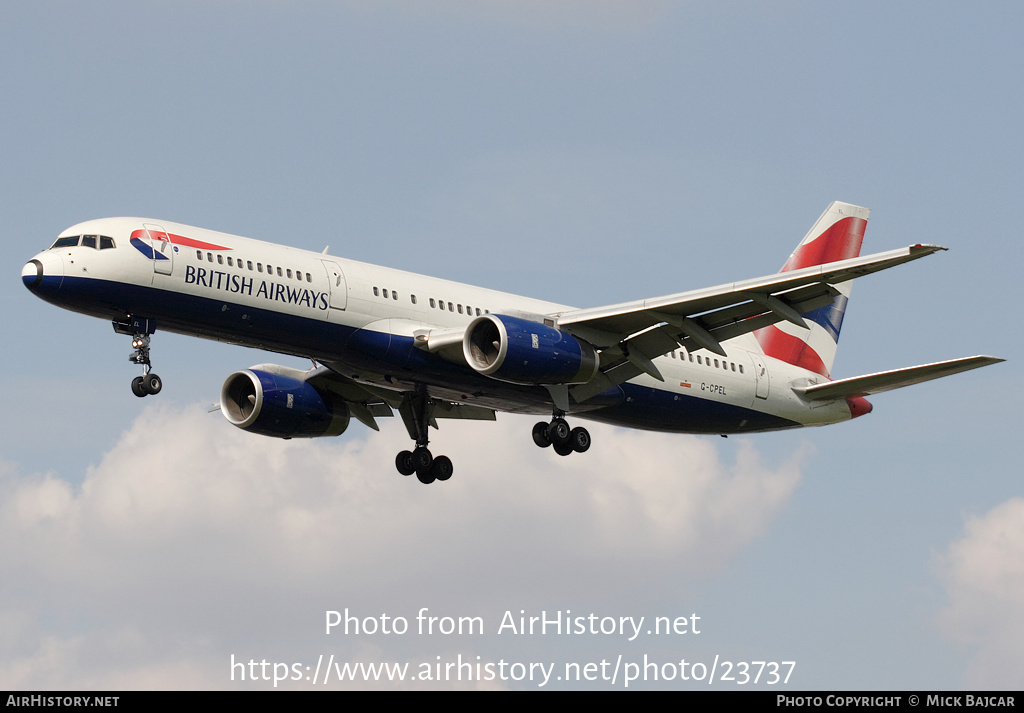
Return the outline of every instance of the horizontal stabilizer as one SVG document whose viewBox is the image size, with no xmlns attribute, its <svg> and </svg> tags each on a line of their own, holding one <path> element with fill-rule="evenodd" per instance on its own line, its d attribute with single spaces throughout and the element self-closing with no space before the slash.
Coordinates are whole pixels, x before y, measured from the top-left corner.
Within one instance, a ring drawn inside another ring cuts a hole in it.
<svg viewBox="0 0 1024 713">
<path fill-rule="evenodd" d="M 1000 358 L 982 355 L 910 367 L 850 378 L 804 387 L 794 387 L 795 392 L 811 400 L 826 400 L 865 396 L 916 384 L 1004 361 Z"/>
</svg>

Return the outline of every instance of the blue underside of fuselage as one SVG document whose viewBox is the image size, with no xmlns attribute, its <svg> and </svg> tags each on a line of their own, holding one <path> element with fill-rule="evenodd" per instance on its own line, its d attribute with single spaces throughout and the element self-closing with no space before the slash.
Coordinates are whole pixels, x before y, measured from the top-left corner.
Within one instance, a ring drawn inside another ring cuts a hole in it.
<svg viewBox="0 0 1024 713">
<path fill-rule="evenodd" d="M 356 328 L 332 322 L 160 289 L 80 277 L 43 276 L 41 280 L 25 280 L 27 286 L 40 298 L 67 309 L 123 323 L 130 316 L 154 319 L 158 330 L 187 334 L 312 359 L 346 369 L 342 375 L 359 380 L 382 375 L 385 383 L 373 378 L 375 384 L 408 391 L 410 383 L 472 396 L 466 401 L 505 411 L 548 414 L 553 407 L 547 390 L 543 387 L 505 383 L 477 373 L 467 365 L 454 363 L 415 347 L 412 338 Z M 754 410 L 627 382 L 596 397 L 571 412 L 580 417 L 611 424 L 656 431 L 696 433 L 739 433 L 794 428 L 802 424 Z"/>
</svg>

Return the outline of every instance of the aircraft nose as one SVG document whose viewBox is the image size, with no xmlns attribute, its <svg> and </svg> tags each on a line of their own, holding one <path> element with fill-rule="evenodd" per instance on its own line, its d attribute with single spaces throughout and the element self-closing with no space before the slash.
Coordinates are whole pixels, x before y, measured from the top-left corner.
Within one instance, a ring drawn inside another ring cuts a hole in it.
<svg viewBox="0 0 1024 713">
<path fill-rule="evenodd" d="M 25 264 L 22 270 L 22 279 L 26 287 L 34 292 L 38 293 L 45 288 L 58 288 L 63 280 L 63 262 L 59 255 L 45 252 L 37 255 L 31 260 Z"/>
<path fill-rule="evenodd" d="M 24 266 L 22 272 L 23 283 L 30 289 L 34 289 L 41 283 L 44 273 L 42 264 L 38 259 L 33 259 Z"/>
</svg>

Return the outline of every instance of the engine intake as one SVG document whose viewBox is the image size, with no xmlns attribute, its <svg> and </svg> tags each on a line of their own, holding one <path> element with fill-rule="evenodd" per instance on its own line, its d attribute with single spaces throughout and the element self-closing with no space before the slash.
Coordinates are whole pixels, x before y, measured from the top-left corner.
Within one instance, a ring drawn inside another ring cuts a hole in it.
<svg viewBox="0 0 1024 713">
<path fill-rule="evenodd" d="M 237 371 L 229 376 L 222 387 L 220 400 L 222 412 L 229 422 L 242 429 L 263 435 L 281 438 L 335 436 L 345 432 L 350 420 L 350 412 L 345 401 L 321 393 L 306 382 L 283 375 L 253 369 Z"/>
<path fill-rule="evenodd" d="M 502 381 L 523 384 L 566 384 L 585 383 L 597 374 L 600 356 L 592 346 L 563 331 L 539 323 L 505 315 L 489 314 L 479 317 L 469 324 L 463 340 L 463 351 L 466 360 L 475 371 Z"/>
</svg>

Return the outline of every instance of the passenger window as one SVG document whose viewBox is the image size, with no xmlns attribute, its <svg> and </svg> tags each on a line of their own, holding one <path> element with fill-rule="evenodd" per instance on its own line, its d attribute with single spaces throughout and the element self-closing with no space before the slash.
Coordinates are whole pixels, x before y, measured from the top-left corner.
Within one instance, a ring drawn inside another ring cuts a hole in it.
<svg viewBox="0 0 1024 713">
<path fill-rule="evenodd" d="M 462 314 L 463 312 L 463 307 L 460 303 L 457 307 L 457 310 L 459 314 Z"/>
<path fill-rule="evenodd" d="M 217 263 L 223 265 L 224 263 L 223 255 L 219 254 L 217 256 Z"/>
<path fill-rule="evenodd" d="M 278 277 L 282 277 L 283 276 L 282 269 L 281 267 L 277 267 L 277 275 Z"/>
<path fill-rule="evenodd" d="M 702 362 L 701 357 L 699 354 L 697 357 L 697 363 L 698 365 L 702 365 Z"/>
<path fill-rule="evenodd" d="M 212 253 L 208 252 L 207 254 L 207 258 L 208 262 L 212 263 L 213 262 L 213 258 Z"/>
<path fill-rule="evenodd" d="M 416 296 L 413 294 L 414 295 L 410 295 L 411 303 L 413 304 L 417 304 Z"/>
<path fill-rule="evenodd" d="M 312 280 L 310 273 L 306 273 L 306 281 L 311 284 Z"/>
<path fill-rule="evenodd" d="M 448 303 L 448 310 L 450 311 L 454 311 L 453 307 L 453 303 L 449 302 Z"/>
<path fill-rule="evenodd" d="M 373 288 L 373 292 L 374 296 L 379 296 L 379 291 L 378 287 L 374 286 Z"/>
<path fill-rule="evenodd" d="M 739 366 L 739 373 L 744 373 L 743 366 L 741 363 Z"/>
<path fill-rule="evenodd" d="M 291 269 L 287 269 L 286 271 L 286 275 L 288 279 L 291 279 L 292 277 L 292 271 Z"/>
<path fill-rule="evenodd" d="M 394 300 L 398 300 L 398 295 L 397 291 L 392 290 L 392 299 Z"/>
<path fill-rule="evenodd" d="M 262 273 L 263 271 L 263 267 L 262 263 L 257 263 L 257 268 L 258 272 Z"/>
<path fill-rule="evenodd" d="M 388 298 L 389 297 L 389 293 L 387 289 L 383 289 L 383 296 L 384 298 Z"/>
<path fill-rule="evenodd" d="M 442 311 L 445 310 L 445 304 L 443 301 L 439 301 L 439 307 Z"/>
<path fill-rule="evenodd" d="M 227 257 L 227 265 L 230 267 L 234 266 L 233 265 L 233 261 L 231 256 Z"/>
<path fill-rule="evenodd" d="M 253 269 L 253 265 L 252 261 L 247 261 L 247 266 L 248 270 L 252 271 Z"/>
<path fill-rule="evenodd" d="M 203 258 L 203 256 L 202 251 L 197 250 L 197 257 L 201 262 Z"/>
<path fill-rule="evenodd" d="M 429 304 L 431 308 L 436 308 L 435 299 L 433 298 L 429 298 Z"/>
</svg>

